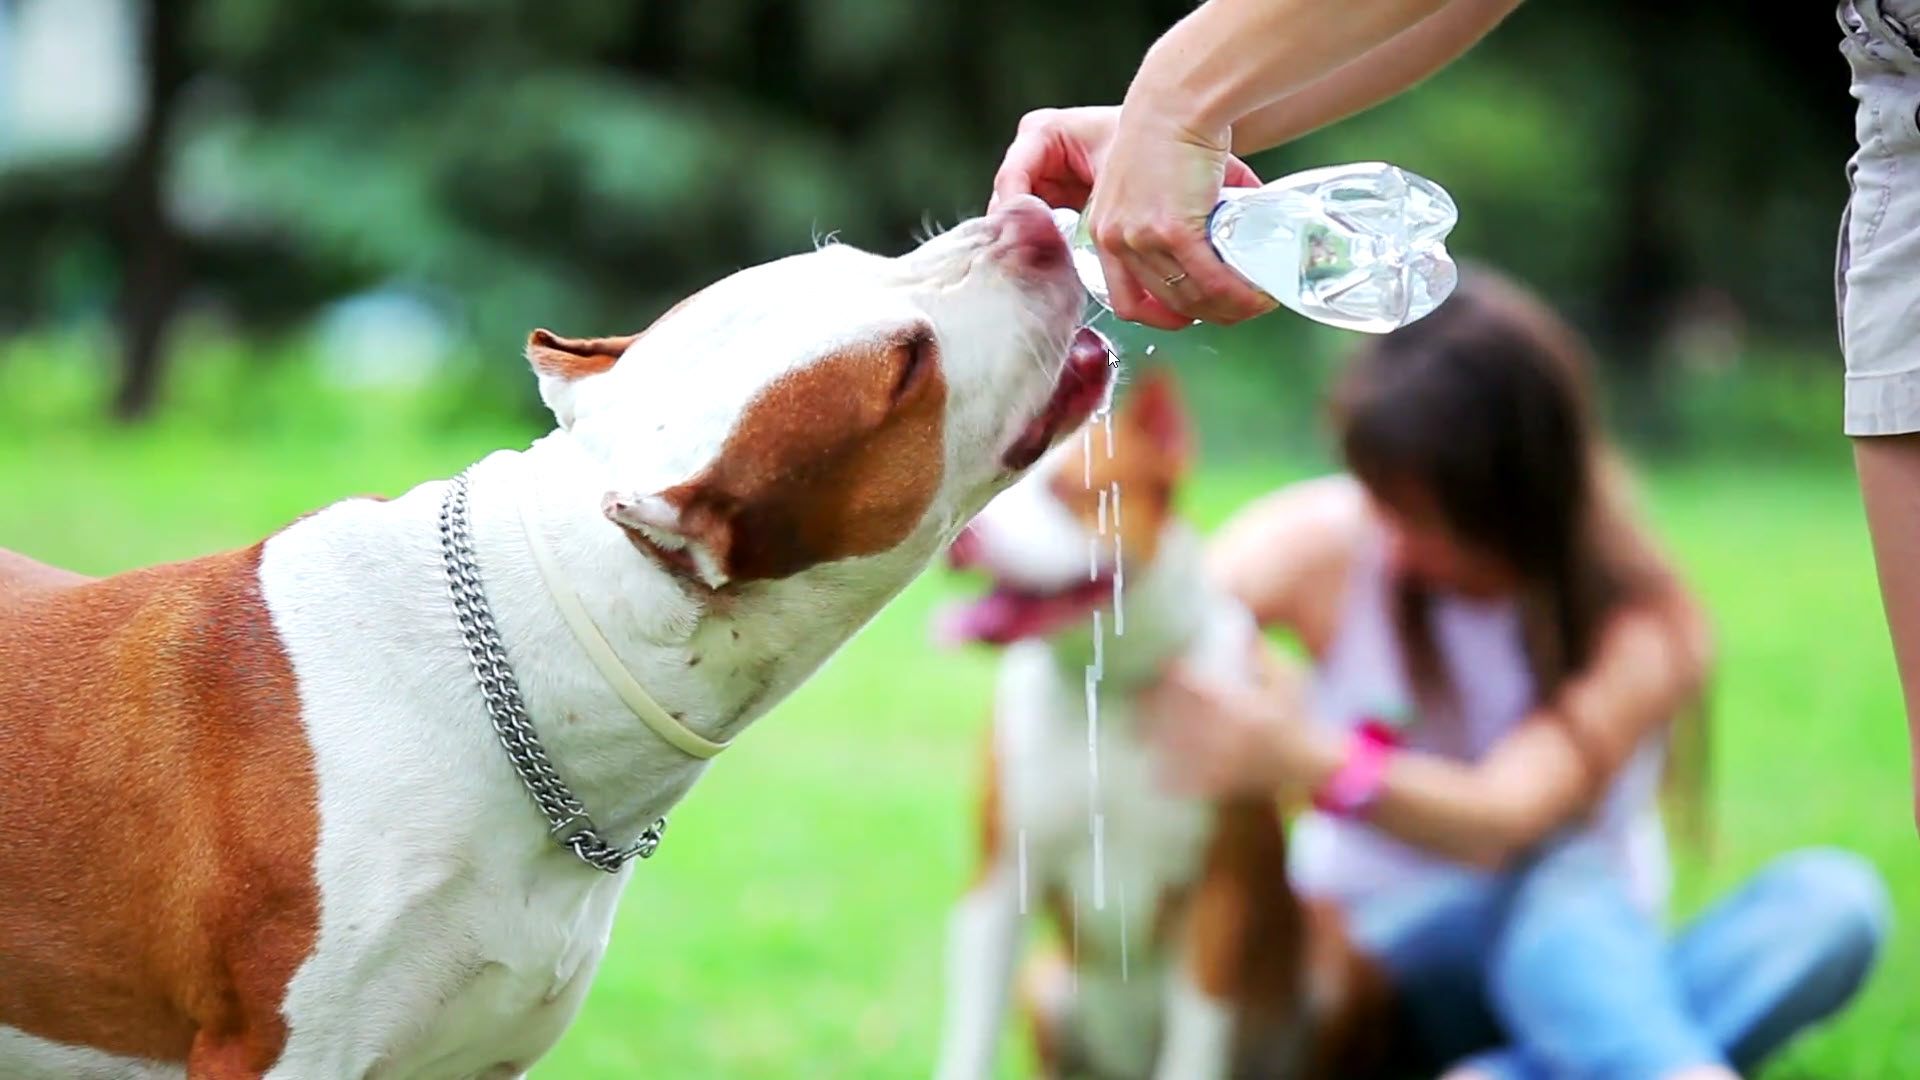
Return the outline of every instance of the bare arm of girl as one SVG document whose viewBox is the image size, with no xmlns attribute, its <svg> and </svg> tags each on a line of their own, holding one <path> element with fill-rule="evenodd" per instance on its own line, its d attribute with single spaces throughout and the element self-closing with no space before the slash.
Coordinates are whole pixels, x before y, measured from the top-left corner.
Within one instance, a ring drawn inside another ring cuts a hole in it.
<svg viewBox="0 0 1920 1080">
<path fill-rule="evenodd" d="M 1489 867 L 1506 862 L 1588 808 L 1646 737 L 1667 722 L 1696 694 L 1708 665 L 1709 637 L 1703 615 L 1677 584 L 1646 601 L 1622 609 L 1607 622 L 1590 663 L 1476 762 L 1409 750 L 1394 755 L 1366 812 L 1368 821 L 1401 839 L 1458 861 Z M 1344 735 L 1303 721 L 1301 696 L 1292 690 L 1262 695 L 1202 686 L 1176 673 L 1158 691 L 1153 711 L 1176 771 L 1174 784 L 1210 795 L 1232 790 L 1317 790 L 1339 769 L 1347 753 Z M 1364 520 L 1364 504 L 1351 488 L 1345 496 L 1312 489 L 1284 491 L 1251 507 L 1221 532 L 1212 552 L 1214 576 L 1248 604 L 1264 624 L 1293 628 L 1313 651 L 1331 635 L 1346 577 L 1340 551 L 1351 548 Z"/>
<path fill-rule="evenodd" d="M 1392 757 L 1366 819 L 1405 841 L 1465 863 L 1490 867 L 1502 865 L 1590 807 L 1646 736 L 1665 724 L 1682 708 L 1696 679 L 1687 649 L 1667 615 L 1656 610 L 1630 610 L 1613 617 L 1587 670 L 1570 680 L 1552 703 L 1537 710 L 1475 762 L 1465 762 L 1438 755 L 1406 751 Z M 1346 749 L 1336 734 L 1299 723 L 1269 724 L 1276 769 L 1309 789 L 1317 789 L 1339 768 Z"/>
<path fill-rule="evenodd" d="M 1273 303 L 1225 267 L 1211 250 L 1203 228 L 1225 181 L 1245 182 L 1252 174 L 1229 151 L 1249 152 L 1355 112 L 1406 89 L 1467 49 L 1515 6 L 1518 0 L 1206 0 L 1165 33 L 1147 52 L 1119 110 L 1050 110 L 1025 117 L 994 182 L 998 199 L 1031 191 L 1056 202 L 1087 203 L 1087 225 L 1096 243 L 1115 311 L 1120 317 L 1172 330 L 1198 319 L 1230 323 L 1267 311 Z"/>
<path fill-rule="evenodd" d="M 1244 156 L 1277 146 L 1390 99 L 1442 69 L 1473 46 L 1519 6 L 1520 0 L 1455 0 L 1354 59 L 1237 120 L 1232 126 L 1232 151 Z"/>
<path fill-rule="evenodd" d="M 1367 517 L 1364 492 L 1351 479 L 1335 476 L 1294 483 L 1250 503 L 1218 530 L 1208 545 L 1208 576 L 1248 608 L 1263 628 L 1282 628 L 1297 636 L 1309 653 L 1320 655 L 1335 629 L 1350 557 L 1363 536 Z"/>
</svg>

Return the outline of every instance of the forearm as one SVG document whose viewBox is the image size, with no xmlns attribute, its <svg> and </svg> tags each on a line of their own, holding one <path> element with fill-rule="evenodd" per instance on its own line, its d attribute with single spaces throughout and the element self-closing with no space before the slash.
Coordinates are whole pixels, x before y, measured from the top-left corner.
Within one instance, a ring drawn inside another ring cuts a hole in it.
<svg viewBox="0 0 1920 1080">
<path fill-rule="evenodd" d="M 1463 864 L 1494 867 L 1542 839 L 1571 814 L 1577 801 L 1559 796 L 1579 785 L 1578 775 L 1567 775 L 1566 763 L 1549 761 L 1541 767 L 1560 776 L 1506 777 L 1498 762 L 1475 764 L 1415 751 L 1402 751 L 1389 760 L 1375 799 L 1364 813 L 1367 821 L 1403 842 Z M 1286 740 L 1284 771 L 1314 791 L 1322 788 L 1338 769 L 1347 753 L 1343 735 L 1317 727 Z"/>
<path fill-rule="evenodd" d="M 1232 151 L 1243 156 L 1277 146 L 1384 102 L 1431 76 L 1477 43 L 1520 4 L 1521 0 L 1453 0 L 1429 16 L 1327 74 L 1233 122 Z"/>
<path fill-rule="evenodd" d="M 1542 840 L 1593 802 L 1648 735 L 1658 729 L 1688 697 L 1694 680 L 1691 660 L 1679 634 L 1656 612 L 1617 618 L 1605 635 L 1595 670 L 1570 680 L 1549 704 L 1541 707 L 1472 762 L 1408 749 L 1392 753 L 1366 814 L 1368 821 L 1399 839 L 1455 860 L 1481 866 L 1497 866 Z M 1296 722 L 1288 726 L 1283 712 L 1274 726 L 1275 768 L 1285 778 L 1314 790 L 1322 789 L 1347 758 L 1346 736 Z"/>
<path fill-rule="evenodd" d="M 1147 53 L 1128 94 L 1128 104 L 1146 100 L 1198 138 L 1209 139 L 1292 93 L 1318 81 L 1398 35 L 1444 7 L 1448 0 L 1209 0 L 1166 33 Z"/>
</svg>

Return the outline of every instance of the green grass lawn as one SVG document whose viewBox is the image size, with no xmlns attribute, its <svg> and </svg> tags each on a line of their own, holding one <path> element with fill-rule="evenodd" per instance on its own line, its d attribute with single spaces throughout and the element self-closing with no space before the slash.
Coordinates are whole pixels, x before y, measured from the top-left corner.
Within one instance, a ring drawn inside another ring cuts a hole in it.
<svg viewBox="0 0 1920 1080">
<path fill-rule="evenodd" d="M 926 644 L 928 611 L 951 585 L 938 572 L 918 583 L 812 682 L 741 740 L 677 812 L 661 855 L 638 868 L 601 976 L 577 1025 L 535 1075 L 543 1080 L 649 1077 L 914 1077 L 929 1074 L 937 1034 L 945 910 L 966 877 L 976 750 L 987 701 L 989 656 L 937 653 Z M 1648 481 L 1657 522 L 1716 612 L 1723 635 L 1715 804 L 1724 840 L 1715 864 L 1684 868 L 1685 906 L 1732 884 L 1770 855 L 1801 844 L 1840 844 L 1872 856 L 1890 880 L 1903 923 L 1869 992 L 1845 1018 L 1798 1046 L 1769 1076 L 1863 1080 L 1920 1076 L 1920 946 L 1920 851 L 1908 812 L 1904 733 L 1860 509 L 1840 445 L 1830 461 L 1802 466 L 1702 465 L 1662 469 Z M 19 394 L 36 392 L 1 366 L 0 507 L 0 545 L 97 573 L 253 541 L 307 509 L 348 494 L 395 491 L 451 472 L 494 445 L 524 443 L 531 429 L 380 412 L 321 425 L 173 420 L 134 435 L 21 410 Z M 1213 525 L 1243 499 L 1298 473 L 1281 468 L 1211 471 L 1187 495 L 1194 516 Z M 1010 1039 L 1008 1076 L 1025 1051 Z"/>
</svg>

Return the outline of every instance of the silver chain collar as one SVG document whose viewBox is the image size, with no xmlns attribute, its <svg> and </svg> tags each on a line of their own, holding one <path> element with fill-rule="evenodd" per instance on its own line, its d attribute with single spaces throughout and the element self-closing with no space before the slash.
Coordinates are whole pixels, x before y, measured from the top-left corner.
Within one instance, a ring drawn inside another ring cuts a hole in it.
<svg viewBox="0 0 1920 1080">
<path fill-rule="evenodd" d="M 659 817 L 629 848 L 614 848 L 598 835 L 584 807 L 559 776 L 538 737 L 509 664 L 482 587 L 472 542 L 468 504 L 469 474 L 465 470 L 449 482 L 439 519 L 440 538 L 451 598 L 471 666 L 482 692 L 489 718 L 514 769 L 548 823 L 551 835 L 588 865 L 609 873 L 617 872 L 633 858 L 651 858 L 661 841 L 667 819 Z"/>
</svg>

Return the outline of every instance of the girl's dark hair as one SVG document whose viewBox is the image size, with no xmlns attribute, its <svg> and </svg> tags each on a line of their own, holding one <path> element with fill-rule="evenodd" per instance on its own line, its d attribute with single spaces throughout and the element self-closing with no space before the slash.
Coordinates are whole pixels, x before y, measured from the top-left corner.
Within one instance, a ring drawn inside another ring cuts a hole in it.
<svg viewBox="0 0 1920 1080">
<path fill-rule="evenodd" d="M 1426 318 L 1373 340 L 1349 365 L 1333 399 L 1333 419 L 1347 467 L 1368 489 L 1390 504 L 1402 493 L 1417 493 L 1430 502 L 1456 540 L 1500 559 L 1518 576 L 1527 657 L 1542 701 L 1551 700 L 1563 682 L 1592 658 L 1607 618 L 1621 605 L 1662 596 L 1675 582 L 1627 517 L 1623 479 L 1614 470 L 1590 402 L 1589 353 L 1577 333 L 1528 292 L 1486 269 L 1467 268 L 1453 296 Z M 1395 618 L 1418 694 L 1427 699 L 1450 696 L 1428 622 L 1429 597 L 1418 582 L 1396 582 Z"/>
</svg>

